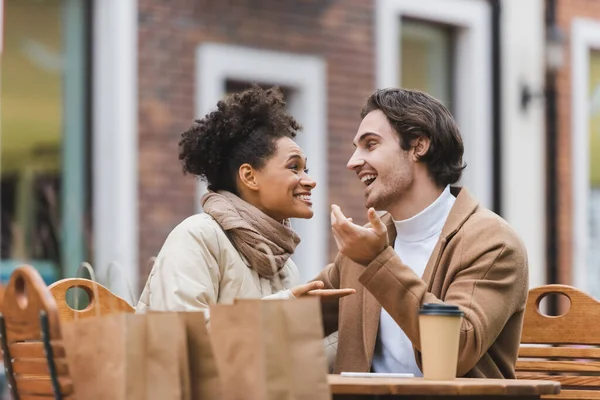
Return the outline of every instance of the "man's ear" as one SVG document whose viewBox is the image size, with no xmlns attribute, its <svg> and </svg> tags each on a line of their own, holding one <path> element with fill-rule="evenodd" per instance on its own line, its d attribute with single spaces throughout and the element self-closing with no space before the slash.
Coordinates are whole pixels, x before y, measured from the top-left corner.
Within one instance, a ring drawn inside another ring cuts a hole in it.
<svg viewBox="0 0 600 400">
<path fill-rule="evenodd" d="M 257 191 L 259 186 L 258 183 L 255 169 L 249 164 L 245 163 L 240 166 L 238 171 L 239 181 L 240 179 L 240 184 L 249 189 L 253 191 Z"/>
<path fill-rule="evenodd" d="M 413 140 L 413 150 L 414 148 L 413 157 L 414 161 L 419 161 L 422 157 L 426 155 L 430 147 L 431 142 L 429 138 L 422 136 L 420 136 Z"/>
</svg>

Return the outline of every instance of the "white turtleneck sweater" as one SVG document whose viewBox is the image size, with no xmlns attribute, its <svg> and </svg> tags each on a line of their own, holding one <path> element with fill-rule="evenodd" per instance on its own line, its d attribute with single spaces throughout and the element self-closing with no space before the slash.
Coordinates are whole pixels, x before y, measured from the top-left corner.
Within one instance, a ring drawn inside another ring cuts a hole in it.
<svg viewBox="0 0 600 400">
<path fill-rule="evenodd" d="M 456 199 L 450 192 L 451 187 L 447 186 L 439 197 L 430 205 L 418 214 L 406 220 L 394 221 L 397 235 L 394 245 L 394 249 L 404 263 L 412 268 L 416 275 L 422 277 L 433 250 L 440 236 L 444 224 Z M 373 372 L 412 373 L 416 376 L 422 376 L 422 373 L 418 367 L 415 360 L 412 343 L 391 316 L 382 308 L 380 318 L 379 330 L 376 345 L 372 366 Z"/>
</svg>

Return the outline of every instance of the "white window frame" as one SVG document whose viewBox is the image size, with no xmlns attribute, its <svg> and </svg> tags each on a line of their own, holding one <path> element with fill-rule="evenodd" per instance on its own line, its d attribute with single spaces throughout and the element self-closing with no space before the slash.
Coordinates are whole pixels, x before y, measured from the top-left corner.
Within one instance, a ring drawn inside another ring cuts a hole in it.
<svg viewBox="0 0 600 400">
<path fill-rule="evenodd" d="M 138 257 L 138 102 L 138 68 L 137 59 L 138 15 L 137 0 L 103 0 L 94 2 L 94 25 L 93 128 L 93 229 L 94 255 L 93 266 L 100 282 L 108 282 L 108 267 L 113 262 L 121 271 L 111 272 L 111 282 L 106 283 L 112 291 L 136 305 L 137 297 L 130 300 L 130 287 L 136 297 L 138 293 L 139 270 Z"/>
<path fill-rule="evenodd" d="M 572 276 L 575 286 L 584 290 L 588 289 L 587 271 L 588 227 L 588 202 L 590 173 L 589 168 L 589 115 L 590 105 L 588 96 L 589 84 L 589 76 L 590 50 L 595 49 L 600 50 L 600 20 L 577 18 L 572 22 L 571 43 L 571 59 L 572 65 L 571 82 L 572 88 L 571 107 L 572 149 L 573 210 L 573 234 L 572 241 L 573 261 Z"/>
<path fill-rule="evenodd" d="M 461 0 L 377 0 L 376 17 L 376 32 L 377 88 L 400 87 L 400 66 L 401 48 L 400 37 L 402 16 L 451 25 L 460 29 L 456 38 L 454 73 L 455 101 L 453 108 L 455 117 L 461 129 L 465 144 L 464 159 L 468 164 L 461 181 L 478 199 L 485 207 L 491 207 L 493 186 L 491 138 L 492 134 L 491 111 L 491 58 L 489 48 L 491 42 L 489 25 L 491 15 L 490 6 L 487 1 Z"/>
<path fill-rule="evenodd" d="M 281 86 L 294 90 L 291 98 L 286 99 L 290 108 L 290 112 L 300 123 L 304 129 L 297 137 L 297 141 L 306 153 L 311 176 L 317 181 L 317 188 L 313 191 L 314 217 L 309 220 L 293 220 L 292 224 L 302 240 L 293 257 L 299 269 L 301 277 L 304 281 L 311 279 L 326 265 L 328 248 L 329 214 L 327 187 L 328 174 L 327 155 L 326 64 L 320 57 L 242 47 L 231 45 L 204 43 L 197 48 L 196 61 L 196 116 L 201 117 L 207 114 L 225 94 L 226 82 L 232 80 L 247 82 L 256 82 Z M 205 185 L 199 182 L 196 202 L 198 211 L 201 212 L 200 198 L 206 191 Z"/>
</svg>

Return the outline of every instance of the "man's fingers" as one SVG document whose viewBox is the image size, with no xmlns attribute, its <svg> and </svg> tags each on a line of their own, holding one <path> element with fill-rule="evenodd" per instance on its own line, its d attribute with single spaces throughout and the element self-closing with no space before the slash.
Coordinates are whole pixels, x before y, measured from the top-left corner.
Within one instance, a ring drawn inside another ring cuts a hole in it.
<svg viewBox="0 0 600 400">
<path fill-rule="evenodd" d="M 341 223 L 347 220 L 345 216 L 342 212 L 339 206 L 333 204 L 331 207 L 332 225 L 336 223 Z"/>
<path fill-rule="evenodd" d="M 353 223 L 353 219 L 346 217 L 338 206 L 334 204 L 331 208 L 332 208 L 331 216 L 332 222 L 332 227 L 335 233 L 336 231 L 338 235 L 342 234 L 347 235 L 355 235 L 359 233 L 362 227 L 359 226 Z"/>
<path fill-rule="evenodd" d="M 380 218 L 377 214 L 374 208 L 370 208 L 368 211 L 368 218 L 371 225 L 373 229 L 378 236 L 380 236 L 386 233 L 387 233 L 387 228 Z"/>
<path fill-rule="evenodd" d="M 342 252 L 344 249 L 344 242 L 342 238 L 342 236 L 338 230 L 336 226 L 332 227 L 332 231 L 336 245 L 338 249 L 338 251 Z"/>
</svg>

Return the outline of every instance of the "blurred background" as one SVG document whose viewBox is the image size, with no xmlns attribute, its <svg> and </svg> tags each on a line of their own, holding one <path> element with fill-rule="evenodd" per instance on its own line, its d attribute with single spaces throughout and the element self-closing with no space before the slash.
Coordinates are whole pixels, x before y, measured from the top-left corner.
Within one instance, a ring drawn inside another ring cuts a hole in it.
<svg viewBox="0 0 600 400">
<path fill-rule="evenodd" d="M 76 275 L 80 261 L 88 261 L 98 270 L 99 280 L 129 300 L 126 282 L 133 288 L 134 304 L 148 275 L 151 262 L 170 231 L 187 216 L 201 211 L 198 199 L 205 189 L 192 177 L 183 175 L 177 156 L 179 135 L 227 94 L 255 83 L 283 88 L 290 110 L 305 127 L 298 140 L 308 156 L 311 173 L 318 183 L 315 193 L 315 217 L 309 221 L 293 221 L 303 241 L 295 257 L 305 279 L 310 279 L 334 257 L 336 249 L 329 230 L 329 204 L 336 203 L 358 222 L 364 222 L 363 187 L 354 174 L 345 169 L 364 100 L 377 88 L 397 86 L 424 90 L 442 100 L 455 115 L 464 135 L 467 167 L 462 183 L 487 206 L 505 218 L 518 231 L 528 248 L 531 287 L 553 282 L 577 286 L 600 299 L 600 0 L 51 0 L 4 0 L 0 63 L 1 279 L 5 281 L 14 267 L 25 262 L 37 267 L 47 282 Z"/>
</svg>

